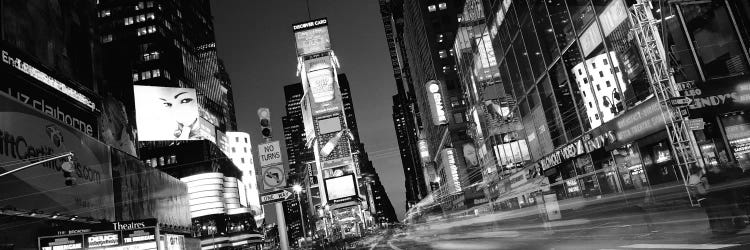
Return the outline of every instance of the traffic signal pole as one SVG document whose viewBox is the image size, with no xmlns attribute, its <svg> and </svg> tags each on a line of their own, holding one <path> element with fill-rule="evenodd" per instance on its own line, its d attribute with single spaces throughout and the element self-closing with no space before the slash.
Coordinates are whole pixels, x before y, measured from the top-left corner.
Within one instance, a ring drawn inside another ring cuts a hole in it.
<svg viewBox="0 0 750 250">
<path fill-rule="evenodd" d="M 281 250 L 289 250 L 289 242 L 287 232 L 287 227 L 285 221 L 283 206 L 282 202 L 275 202 L 275 208 L 277 223 L 277 229 L 279 237 L 279 246 Z M 267 143 L 271 142 L 272 136 L 270 121 L 270 110 L 267 108 L 259 108 L 257 112 L 260 122 L 261 130 L 261 134 Z"/>
<path fill-rule="evenodd" d="M 19 171 L 38 165 L 47 162 L 59 159 L 65 157 L 73 157 L 73 153 L 72 152 L 68 152 L 61 155 L 56 156 L 43 160 L 26 165 L 0 174 L 0 177 Z"/>
</svg>

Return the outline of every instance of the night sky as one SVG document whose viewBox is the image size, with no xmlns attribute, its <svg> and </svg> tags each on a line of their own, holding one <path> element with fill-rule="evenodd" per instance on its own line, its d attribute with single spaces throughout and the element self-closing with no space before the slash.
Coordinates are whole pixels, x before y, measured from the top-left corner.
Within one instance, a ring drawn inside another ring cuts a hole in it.
<svg viewBox="0 0 750 250">
<path fill-rule="evenodd" d="M 268 107 L 271 111 L 274 140 L 284 141 L 281 117 L 285 114 L 283 86 L 301 81 L 295 74 L 296 62 L 292 24 L 308 20 L 307 8 L 304 0 L 244 1 L 213 0 L 212 4 L 218 53 L 225 63 L 232 81 L 238 122 L 238 130 L 250 133 L 256 158 L 255 164 L 258 166 L 256 145 L 261 139 L 256 111 L 260 107 Z M 403 171 L 392 120 L 392 97 L 395 93 L 395 84 L 377 0 L 309 0 L 311 19 L 327 17 L 332 46 L 341 64 L 341 72 L 346 73 L 351 85 L 356 116 L 361 137 L 399 218 L 403 217 L 405 200 Z M 274 223 L 273 206 L 266 206 L 267 223 Z"/>
</svg>

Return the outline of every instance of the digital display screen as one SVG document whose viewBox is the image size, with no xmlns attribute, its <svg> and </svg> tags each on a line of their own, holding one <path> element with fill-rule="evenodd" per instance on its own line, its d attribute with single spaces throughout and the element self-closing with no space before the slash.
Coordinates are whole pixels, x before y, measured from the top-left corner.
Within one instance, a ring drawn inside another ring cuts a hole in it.
<svg viewBox="0 0 750 250">
<path fill-rule="evenodd" d="M 325 180 L 325 186 L 327 194 L 327 197 L 329 201 L 345 198 L 358 195 L 357 194 L 356 186 L 355 182 L 354 175 L 351 174 L 342 176 L 331 178 Z"/>
<path fill-rule="evenodd" d="M 195 89 L 147 86 L 142 86 L 136 85 L 134 88 L 134 94 L 136 113 L 136 120 L 138 131 L 138 140 L 143 141 L 191 140 L 200 140 L 204 138 L 201 134 L 201 130 L 206 131 L 204 126 L 208 126 L 207 122 L 199 117 L 199 108 L 197 102 L 197 95 Z"/>
<path fill-rule="evenodd" d="M 335 116 L 330 118 L 319 120 L 318 124 L 319 126 L 319 133 L 322 134 L 326 134 L 334 132 L 337 132 L 341 130 L 341 125 L 340 118 L 339 116 Z"/>
<path fill-rule="evenodd" d="M 331 45 L 327 26 L 323 26 L 319 27 L 295 32 L 295 36 L 297 48 L 297 55 L 304 55 L 329 50 L 331 49 Z"/>
</svg>

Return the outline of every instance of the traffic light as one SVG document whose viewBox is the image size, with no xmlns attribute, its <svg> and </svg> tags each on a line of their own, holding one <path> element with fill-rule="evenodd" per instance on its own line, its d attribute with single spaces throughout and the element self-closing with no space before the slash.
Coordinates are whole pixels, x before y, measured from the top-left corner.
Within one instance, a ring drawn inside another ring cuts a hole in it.
<svg viewBox="0 0 750 250">
<path fill-rule="evenodd" d="M 270 124 L 270 110 L 267 108 L 259 108 L 257 112 L 260 122 L 261 129 L 261 133 L 265 140 L 266 139 L 271 139 L 272 137 L 272 132 Z"/>
<path fill-rule="evenodd" d="M 65 178 L 65 185 L 68 186 L 72 186 L 76 184 L 75 179 L 72 175 L 72 174 L 74 170 L 74 165 L 72 157 L 69 156 L 67 160 L 61 164 L 61 169 L 63 170 L 63 174 Z"/>
</svg>

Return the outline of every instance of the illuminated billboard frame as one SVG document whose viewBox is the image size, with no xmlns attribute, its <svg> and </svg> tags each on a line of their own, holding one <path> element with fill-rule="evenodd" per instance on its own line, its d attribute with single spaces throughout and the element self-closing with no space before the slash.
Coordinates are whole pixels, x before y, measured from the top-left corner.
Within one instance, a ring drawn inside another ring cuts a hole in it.
<svg viewBox="0 0 750 250">
<path fill-rule="evenodd" d="M 345 202 L 352 201 L 358 196 L 358 190 L 354 174 L 348 174 L 340 176 L 331 178 L 324 179 L 324 184 L 327 200 L 330 203 L 336 204 Z"/>
<path fill-rule="evenodd" d="M 136 113 L 136 120 L 138 131 L 138 140 L 143 141 L 197 140 L 207 139 L 216 142 L 215 126 L 200 116 L 200 109 L 198 103 L 196 90 L 192 88 L 161 87 L 155 86 L 134 85 L 134 93 Z"/>
<path fill-rule="evenodd" d="M 295 37 L 295 43 L 297 50 L 297 55 L 299 56 L 330 50 L 331 46 L 327 23 L 327 18 L 322 18 L 295 24 L 293 25 L 293 29 Z"/>
<path fill-rule="evenodd" d="M 439 81 L 434 80 L 430 80 L 425 84 L 425 88 L 426 88 L 432 116 L 433 124 L 437 126 L 448 123 L 445 106 L 441 90 L 442 88 Z"/>
</svg>

